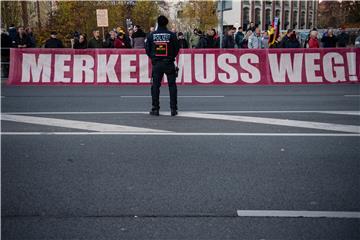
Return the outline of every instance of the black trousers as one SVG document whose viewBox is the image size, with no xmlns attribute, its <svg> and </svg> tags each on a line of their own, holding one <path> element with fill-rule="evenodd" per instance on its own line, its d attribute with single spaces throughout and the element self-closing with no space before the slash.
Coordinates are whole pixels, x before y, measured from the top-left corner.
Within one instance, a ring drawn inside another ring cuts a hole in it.
<svg viewBox="0 0 360 240">
<path fill-rule="evenodd" d="M 153 62 L 152 69 L 152 84 L 151 88 L 152 100 L 152 109 L 154 110 L 158 110 L 160 109 L 160 105 L 159 100 L 161 83 L 163 78 L 164 74 L 166 74 L 168 80 L 168 84 L 170 97 L 170 108 L 176 110 L 177 110 L 177 96 L 176 73 L 175 66 L 174 62 L 168 62 L 156 61 L 158 62 Z"/>
</svg>

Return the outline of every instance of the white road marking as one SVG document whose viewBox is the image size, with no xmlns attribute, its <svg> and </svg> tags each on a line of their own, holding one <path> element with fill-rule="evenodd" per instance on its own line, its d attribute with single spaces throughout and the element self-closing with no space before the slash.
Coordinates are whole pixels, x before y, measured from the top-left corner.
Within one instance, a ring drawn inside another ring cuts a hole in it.
<svg viewBox="0 0 360 240">
<path fill-rule="evenodd" d="M 109 131 L 114 132 L 168 132 L 168 131 L 145 128 L 133 127 L 123 125 L 119 125 L 100 123 L 80 121 L 51 118 L 38 117 L 3 114 L 1 116 L 1 120 L 8 121 L 16 122 L 33 124 L 51 126 L 86 130 L 90 131 L 105 132 Z"/>
<path fill-rule="evenodd" d="M 1 132 L 1 135 L 138 135 L 147 136 L 145 135 L 154 136 L 234 136 L 255 137 L 259 136 L 266 137 L 360 137 L 360 134 L 353 134 L 331 133 L 214 133 L 180 132 L 121 132 L 114 132 L 108 131 L 110 132 Z"/>
<path fill-rule="evenodd" d="M 360 97 L 360 95 L 344 95 L 344 97 Z"/>
<path fill-rule="evenodd" d="M 243 122 L 265 124 L 281 126 L 295 127 L 315 129 L 334 131 L 346 132 L 355 133 L 360 133 L 360 126 L 354 125 L 349 125 L 337 124 L 314 122 L 306 121 L 292 120 L 272 118 L 255 117 L 243 116 L 225 115 L 215 114 L 208 114 L 192 112 L 186 113 L 180 112 L 179 116 L 182 117 L 198 118 L 203 119 L 221 120 L 230 121 Z"/>
<path fill-rule="evenodd" d="M 207 95 L 200 95 L 196 96 L 178 96 L 178 98 L 224 98 L 225 96 L 210 95 L 206 96 Z M 119 96 L 122 98 L 150 98 L 152 97 L 148 95 L 144 96 L 128 95 L 130 96 Z M 169 98 L 169 96 L 165 96 L 167 95 L 163 96 L 160 96 L 160 98 Z"/>
<path fill-rule="evenodd" d="M 240 217 L 295 217 L 317 218 L 360 218 L 360 212 L 356 212 L 334 211 L 295 211 L 275 210 L 238 210 L 236 214 Z"/>
<path fill-rule="evenodd" d="M 360 111 L 339 111 L 335 110 L 321 111 L 322 110 L 316 111 L 288 111 L 284 110 L 284 111 L 279 110 L 269 111 L 239 111 L 235 110 L 233 111 L 229 110 L 231 111 L 181 111 L 179 112 L 186 113 L 192 112 L 203 113 L 221 114 L 234 113 L 288 113 L 329 113 L 333 114 L 356 115 L 360 115 Z M 1 114 L 8 114 L 31 115 L 65 115 L 92 114 L 147 114 L 150 112 L 146 111 L 115 111 L 101 112 L 86 111 L 82 112 L 5 112 Z M 160 111 L 160 113 L 166 115 L 166 114 L 170 114 L 170 112 L 166 111 Z"/>
<path fill-rule="evenodd" d="M 323 111 L 322 113 L 328 114 L 332 114 L 347 115 L 353 115 L 355 116 L 360 115 L 360 111 Z"/>
</svg>

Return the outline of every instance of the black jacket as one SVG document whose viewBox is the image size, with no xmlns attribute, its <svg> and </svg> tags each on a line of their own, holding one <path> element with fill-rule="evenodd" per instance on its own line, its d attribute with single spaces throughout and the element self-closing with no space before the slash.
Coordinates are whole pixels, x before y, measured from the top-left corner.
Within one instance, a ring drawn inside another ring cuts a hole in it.
<svg viewBox="0 0 360 240">
<path fill-rule="evenodd" d="M 88 44 L 87 45 L 87 41 L 85 39 L 81 44 L 78 39 L 76 39 L 73 47 L 75 49 L 86 49 Z"/>
<path fill-rule="evenodd" d="M 323 42 L 323 47 L 326 48 L 336 48 L 337 38 L 337 37 L 333 35 L 332 37 L 328 36 L 324 36 L 322 37 L 321 42 Z"/>
<path fill-rule="evenodd" d="M 55 38 L 51 38 L 47 40 L 45 44 L 45 48 L 62 48 L 64 47 L 62 42 L 61 41 L 61 40 Z"/>
<path fill-rule="evenodd" d="M 16 36 L 15 41 L 16 45 L 15 43 L 16 47 L 18 47 L 18 45 L 26 45 L 26 47 L 30 47 L 31 44 L 30 41 L 29 37 L 25 34 L 21 35 L 23 36 L 21 38 L 19 32 Z"/>
<path fill-rule="evenodd" d="M 159 26 L 157 30 L 149 35 L 147 39 L 145 49 L 146 49 L 146 53 L 152 61 L 161 61 L 163 60 L 168 61 L 175 61 L 175 59 L 179 52 L 179 47 L 178 40 L 175 34 L 167 29 L 166 27 L 161 27 Z"/>
<path fill-rule="evenodd" d="M 188 43 L 186 39 L 178 39 L 179 44 L 179 48 L 189 48 Z"/>
<path fill-rule="evenodd" d="M 204 48 L 208 48 L 208 42 L 205 36 L 204 35 L 200 35 L 199 41 L 197 45 L 196 44 L 196 48 L 202 49 Z"/>
<path fill-rule="evenodd" d="M 221 47 L 226 48 L 235 48 L 235 40 L 233 36 L 229 35 L 225 35 L 223 41 L 223 46 Z"/>
</svg>

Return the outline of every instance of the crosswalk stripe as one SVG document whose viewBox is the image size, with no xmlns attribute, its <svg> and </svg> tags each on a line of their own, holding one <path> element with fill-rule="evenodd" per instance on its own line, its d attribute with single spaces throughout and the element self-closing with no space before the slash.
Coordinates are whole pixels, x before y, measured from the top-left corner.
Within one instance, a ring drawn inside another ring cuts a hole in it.
<svg viewBox="0 0 360 240">
<path fill-rule="evenodd" d="M 355 133 L 360 133 L 360 126 L 352 125 L 335 124 L 329 123 L 325 123 L 306 121 L 293 120 L 273 118 L 254 117 L 244 116 L 225 115 L 215 114 L 208 114 L 192 112 L 183 113 L 183 112 L 178 115 L 181 117 L 198 118 L 203 119 L 220 120 L 242 122 L 265 124 L 282 126 L 295 127 L 305 128 L 316 129 L 331 131 L 335 131 Z"/>
<path fill-rule="evenodd" d="M 359 219 L 360 217 L 360 212 L 355 212 L 333 211 L 296 211 L 276 210 L 238 210 L 236 214 L 240 217 L 297 217 L 318 218 L 352 218 Z"/>
<path fill-rule="evenodd" d="M 54 118 L 50 118 L 27 116 L 15 115 L 5 114 L 1 114 L 1 120 L 8 121 L 16 122 L 33 124 L 49 126 L 58 127 L 86 130 L 90 131 L 103 132 L 168 132 L 170 131 L 161 130 L 146 128 L 134 127 L 123 125 L 107 124 L 103 123 L 89 122 L 73 120 L 58 119 Z"/>
</svg>

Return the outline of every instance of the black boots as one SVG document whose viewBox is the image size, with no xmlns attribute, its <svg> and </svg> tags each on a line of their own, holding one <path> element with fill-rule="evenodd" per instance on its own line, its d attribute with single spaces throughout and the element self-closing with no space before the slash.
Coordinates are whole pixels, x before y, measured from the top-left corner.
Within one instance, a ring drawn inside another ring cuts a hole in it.
<svg viewBox="0 0 360 240">
<path fill-rule="evenodd" d="M 171 116 L 175 116 L 179 113 L 178 112 L 176 109 L 171 109 Z"/>
<path fill-rule="evenodd" d="M 155 116 L 159 116 L 160 114 L 159 115 L 159 110 L 155 109 L 152 109 L 149 113 L 150 115 Z M 175 116 L 178 115 L 178 111 L 175 109 L 171 109 L 171 116 Z"/>
<path fill-rule="evenodd" d="M 148 113 L 151 115 L 155 116 L 159 116 L 159 110 L 157 109 L 153 109 Z"/>
</svg>

